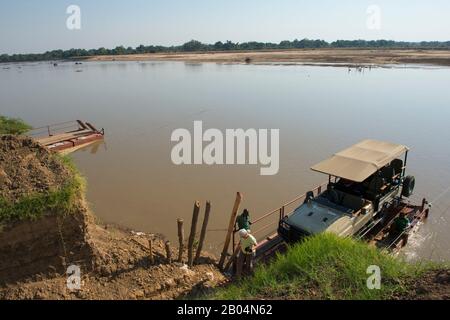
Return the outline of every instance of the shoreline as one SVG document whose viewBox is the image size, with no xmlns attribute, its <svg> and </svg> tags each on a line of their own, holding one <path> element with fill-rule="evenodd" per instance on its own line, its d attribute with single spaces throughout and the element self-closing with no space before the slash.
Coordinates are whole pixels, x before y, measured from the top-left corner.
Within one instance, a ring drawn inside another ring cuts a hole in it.
<svg viewBox="0 0 450 320">
<path fill-rule="evenodd" d="M 195 264 L 189 267 L 185 264 L 188 259 L 187 249 L 182 250 L 181 258 L 176 244 L 171 246 L 163 234 L 135 231 L 123 225 L 101 222 L 90 208 L 85 198 L 84 180 L 72 162 L 55 154 L 28 137 L 0 133 L 0 204 L 0 300 L 53 299 L 178 299 L 207 292 L 229 281 L 216 266 L 217 257 L 203 249 Z M 77 288 L 67 285 L 69 270 L 79 270 Z"/>
<path fill-rule="evenodd" d="M 90 56 L 86 57 L 74 58 L 71 60 L 89 61 L 180 61 L 196 63 L 211 62 L 219 63 L 246 64 L 313 64 L 321 66 L 328 66 L 332 65 L 336 66 L 353 67 L 363 65 L 381 66 L 392 65 L 412 64 L 442 66 L 450 66 L 450 50 L 431 50 L 409 49 L 297 49 L 295 50 L 276 50 L 264 51 L 194 52 L 160 53 L 121 55 Z"/>
</svg>

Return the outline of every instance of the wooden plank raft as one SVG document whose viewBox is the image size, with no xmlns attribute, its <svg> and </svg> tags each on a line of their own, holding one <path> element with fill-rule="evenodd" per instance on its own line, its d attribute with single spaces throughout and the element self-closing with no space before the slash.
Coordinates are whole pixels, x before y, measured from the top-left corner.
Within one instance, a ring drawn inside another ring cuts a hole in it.
<svg viewBox="0 0 450 320">
<path fill-rule="evenodd" d="M 70 153 L 94 143 L 103 140 L 104 136 L 104 130 L 98 130 L 91 124 L 77 119 L 76 121 L 66 122 L 33 129 L 28 134 L 35 139 L 39 143 L 52 151 L 64 154 Z"/>
<path fill-rule="evenodd" d="M 385 217 L 380 225 L 375 227 L 369 232 L 365 238 L 370 244 L 380 248 L 388 249 L 390 252 L 396 253 L 407 244 L 409 236 L 416 232 L 423 221 L 428 218 L 429 210 L 427 199 L 423 199 L 421 205 L 414 205 L 409 203 L 401 202 L 397 205 L 387 209 L 385 213 Z M 406 216 L 410 222 L 410 226 L 406 230 L 401 233 L 392 232 L 392 227 L 395 220 L 400 214 L 406 214 Z"/>
</svg>

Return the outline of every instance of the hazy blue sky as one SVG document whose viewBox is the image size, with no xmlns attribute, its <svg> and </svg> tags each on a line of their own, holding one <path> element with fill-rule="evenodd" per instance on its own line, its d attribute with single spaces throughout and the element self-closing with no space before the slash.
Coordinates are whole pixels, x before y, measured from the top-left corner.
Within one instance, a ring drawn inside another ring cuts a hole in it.
<svg viewBox="0 0 450 320">
<path fill-rule="evenodd" d="M 428 40 L 450 41 L 450 1 L 446 0 L 314 0 L 307 1 L 301 0 L 130 0 L 126 1 L 110 0 L 42 0 L 38 1 L 12 0 L 0 0 L 0 53 L 40 52 L 53 49 L 113 47 L 120 45 L 131 46 L 155 44 L 169 45 L 182 43 L 194 39 L 209 43 L 228 40 L 239 42 L 254 40 L 275 42 L 306 38 L 331 40 L 342 39 L 387 39 L 413 41 Z M 66 25 L 66 8 L 73 3 L 81 7 L 81 30 L 67 30 Z M 378 5 L 381 10 L 381 30 L 368 29 L 366 23 L 368 16 L 366 11 L 369 5 Z"/>
</svg>

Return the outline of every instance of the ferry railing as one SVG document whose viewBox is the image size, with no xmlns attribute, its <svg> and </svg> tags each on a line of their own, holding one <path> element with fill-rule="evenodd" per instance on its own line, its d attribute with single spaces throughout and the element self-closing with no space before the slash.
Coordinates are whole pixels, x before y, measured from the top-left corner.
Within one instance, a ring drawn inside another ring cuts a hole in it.
<svg viewBox="0 0 450 320">
<path fill-rule="evenodd" d="M 74 131 L 79 130 L 84 128 L 86 127 L 82 126 L 81 122 L 77 120 L 78 121 L 68 121 L 49 125 L 30 129 L 27 133 L 27 135 L 32 137 L 51 136 L 69 131 Z"/>
<path fill-rule="evenodd" d="M 279 223 L 284 217 L 288 216 L 305 201 L 308 193 L 304 193 L 285 203 L 281 206 L 271 211 L 266 213 L 252 221 L 251 222 L 251 234 L 259 241 L 260 241 L 275 233 Z M 311 190 L 314 196 L 319 195 L 327 187 L 328 182 L 325 182 Z M 236 236 L 239 230 L 236 225 L 233 231 L 232 244 L 233 255 L 236 248 L 237 241 Z M 252 230 L 257 226 L 256 230 Z"/>
</svg>

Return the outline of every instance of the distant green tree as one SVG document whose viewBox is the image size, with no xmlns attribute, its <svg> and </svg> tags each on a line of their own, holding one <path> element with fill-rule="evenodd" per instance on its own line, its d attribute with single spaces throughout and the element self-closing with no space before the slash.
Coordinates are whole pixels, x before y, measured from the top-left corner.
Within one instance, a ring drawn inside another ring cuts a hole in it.
<svg viewBox="0 0 450 320">
<path fill-rule="evenodd" d="M 145 46 L 141 44 L 140 46 L 136 47 L 135 52 L 136 53 L 137 53 L 141 54 L 146 52 L 146 50 Z"/>
<path fill-rule="evenodd" d="M 232 41 L 228 40 L 227 40 L 225 44 L 224 42 L 223 49 L 224 50 L 235 50 L 236 48 L 236 43 L 235 45 Z"/>
<path fill-rule="evenodd" d="M 382 39 L 369 41 L 363 40 L 339 40 L 329 43 L 323 40 L 302 39 L 301 40 L 296 39 L 292 41 L 286 40 L 282 41 L 278 44 L 274 43 L 255 42 L 235 43 L 229 40 L 224 43 L 219 41 L 213 44 L 205 44 L 196 40 L 192 40 L 180 46 L 156 46 L 152 45 L 148 46 L 140 45 L 136 48 L 120 46 L 113 49 L 100 48 L 87 50 L 83 49 L 55 50 L 37 54 L 0 54 L 0 63 L 13 62 L 55 60 L 69 59 L 73 57 L 77 57 L 103 55 L 117 55 L 141 53 L 172 52 L 214 51 L 245 50 L 284 49 L 303 49 L 324 48 L 328 47 L 333 48 L 391 48 L 408 49 L 412 48 L 419 49 L 450 49 L 450 41 L 444 42 L 435 41 L 409 42 L 402 42 Z"/>
<path fill-rule="evenodd" d="M 118 46 L 112 50 L 112 54 L 115 55 L 122 55 L 126 53 L 126 50 L 124 46 Z"/>
<path fill-rule="evenodd" d="M 182 45 L 182 50 L 185 51 L 189 52 L 196 51 L 201 51 L 204 49 L 204 45 L 199 41 L 195 40 L 190 40 L 192 41 L 187 42 Z"/>
<path fill-rule="evenodd" d="M 278 46 L 281 49 L 289 49 L 293 47 L 292 42 L 288 40 L 283 40 L 285 41 L 281 41 Z"/>
<path fill-rule="evenodd" d="M 224 44 L 220 41 L 217 42 L 213 45 L 214 49 L 219 51 L 222 50 L 223 50 Z"/>
<path fill-rule="evenodd" d="M 107 55 L 109 53 L 107 49 L 103 47 L 102 47 L 98 49 L 97 49 L 94 55 Z"/>
</svg>

